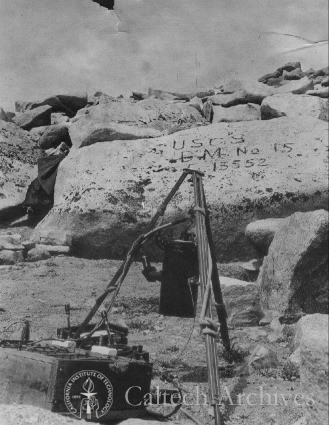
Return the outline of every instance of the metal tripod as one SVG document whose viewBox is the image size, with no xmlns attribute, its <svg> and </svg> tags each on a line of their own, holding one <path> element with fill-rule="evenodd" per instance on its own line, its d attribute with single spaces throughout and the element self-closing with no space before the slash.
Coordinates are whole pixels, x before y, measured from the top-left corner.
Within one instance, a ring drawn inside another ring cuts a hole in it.
<svg viewBox="0 0 329 425">
<path fill-rule="evenodd" d="M 223 346 L 226 350 L 230 351 L 230 343 L 225 310 L 218 273 L 211 231 L 209 215 L 206 203 L 202 179 L 204 174 L 198 171 L 190 169 L 184 169 L 183 173 L 162 203 L 146 228 L 146 232 L 137 239 L 131 248 L 125 260 L 116 273 L 101 296 L 97 298 L 95 304 L 75 334 L 75 338 L 79 338 L 81 334 L 108 295 L 114 291 L 114 295 L 107 309 L 108 313 L 113 306 L 115 298 L 118 293 L 132 263 L 135 259 L 143 243 L 157 232 L 169 226 L 179 224 L 187 219 L 182 219 L 163 225 L 157 226 L 159 219 L 164 216 L 167 206 L 188 175 L 192 175 L 194 194 L 194 208 L 196 220 L 196 237 L 198 253 L 199 275 L 202 299 L 202 305 L 200 323 L 205 339 L 210 401 L 214 411 L 215 425 L 222 425 L 219 407 L 220 397 L 220 386 L 216 345 L 217 330 L 219 326 Z M 219 323 L 213 320 L 211 304 L 211 293 L 213 296 Z M 97 324 L 89 336 L 101 325 Z"/>
</svg>

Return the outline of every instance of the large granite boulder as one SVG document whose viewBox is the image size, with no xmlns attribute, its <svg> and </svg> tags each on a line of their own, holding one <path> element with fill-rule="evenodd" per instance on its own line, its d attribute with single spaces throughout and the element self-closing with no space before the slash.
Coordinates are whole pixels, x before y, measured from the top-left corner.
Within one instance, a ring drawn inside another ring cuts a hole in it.
<svg viewBox="0 0 329 425">
<path fill-rule="evenodd" d="M 277 120 L 213 124 L 154 139 L 100 143 L 71 151 L 59 166 L 55 191 L 54 208 L 35 230 L 35 238 L 39 232 L 56 231 L 66 232 L 72 236 L 72 253 L 90 257 L 122 257 L 130 245 L 145 227 L 161 202 L 171 189 L 185 167 L 191 167 L 205 172 L 204 186 L 211 213 L 213 234 L 219 256 L 218 261 L 225 262 L 255 258 L 255 254 L 245 242 L 244 230 L 249 223 L 258 219 L 289 216 L 296 211 L 323 208 L 327 201 L 327 179 L 326 164 L 323 160 L 326 148 L 327 130 L 324 122 L 312 119 L 292 120 L 281 118 Z M 167 209 L 169 216 L 185 216 L 193 201 L 192 186 L 186 182 Z"/>
<path fill-rule="evenodd" d="M 277 118 L 283 116 L 287 116 L 292 118 L 296 118 L 304 116 L 309 117 L 319 118 L 322 111 L 325 106 L 326 101 L 323 99 L 311 96 L 305 95 L 283 94 L 285 95 L 274 95 L 264 99 L 261 105 L 261 116 L 263 120 Z"/>
<path fill-rule="evenodd" d="M 39 106 L 34 109 L 28 110 L 18 115 L 13 119 L 14 123 L 20 127 L 25 130 L 30 130 L 35 127 L 46 126 L 51 124 L 51 117 L 52 107 L 47 105 Z"/>
<path fill-rule="evenodd" d="M 40 154 L 38 147 L 27 132 L 21 129 L 14 124 L 0 121 L 0 220 L 5 219 L 10 212 L 7 208 L 19 205 L 25 198 L 26 191 L 29 184 L 36 176 L 37 172 L 36 165 L 37 159 Z"/>
<path fill-rule="evenodd" d="M 291 321 L 296 320 L 304 314 L 323 313 L 328 313 L 328 213 L 325 209 L 312 212 L 302 213 L 296 213 L 284 220 L 276 231 L 267 256 L 264 260 L 258 280 L 260 285 L 262 309 L 267 316 L 280 317 L 285 321 Z"/>
<path fill-rule="evenodd" d="M 321 425 L 327 423 L 328 419 L 329 398 L 328 371 L 329 352 L 328 337 L 329 333 L 328 324 L 328 315 L 320 314 L 316 314 L 304 316 L 301 320 L 301 332 L 300 351 L 301 363 L 300 367 L 301 385 L 302 393 L 309 396 L 308 403 L 305 403 L 305 409 L 306 425 Z"/>
<path fill-rule="evenodd" d="M 69 130 L 73 146 L 78 147 L 87 146 L 99 142 L 117 140 L 141 139 L 151 137 L 156 137 L 173 132 L 198 125 L 204 121 L 201 114 L 197 109 L 185 103 L 171 103 L 152 97 L 135 103 L 126 101 L 120 102 L 114 102 L 93 106 L 80 111 L 78 116 L 74 118 L 74 121 Z"/>
</svg>

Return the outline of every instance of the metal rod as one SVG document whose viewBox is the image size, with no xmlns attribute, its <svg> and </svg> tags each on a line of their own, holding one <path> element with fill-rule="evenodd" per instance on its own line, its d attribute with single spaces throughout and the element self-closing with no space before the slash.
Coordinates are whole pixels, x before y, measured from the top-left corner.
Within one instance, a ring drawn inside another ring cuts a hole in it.
<svg viewBox="0 0 329 425">
<path fill-rule="evenodd" d="M 191 171 L 193 181 L 195 204 L 196 228 L 200 279 L 201 293 L 203 297 L 206 295 L 207 274 L 209 266 L 208 248 L 208 241 L 206 231 L 206 225 L 205 218 L 206 214 L 203 196 L 202 179 L 202 175 L 195 171 Z M 210 399 L 210 403 L 213 407 L 214 411 L 215 425 L 221 425 L 222 423 L 219 407 L 220 387 L 218 371 L 218 365 L 215 338 L 207 333 L 205 336 L 206 358 L 207 362 L 208 376 Z M 210 303 L 208 303 L 205 313 L 206 317 L 212 318 L 212 313 Z"/>
</svg>

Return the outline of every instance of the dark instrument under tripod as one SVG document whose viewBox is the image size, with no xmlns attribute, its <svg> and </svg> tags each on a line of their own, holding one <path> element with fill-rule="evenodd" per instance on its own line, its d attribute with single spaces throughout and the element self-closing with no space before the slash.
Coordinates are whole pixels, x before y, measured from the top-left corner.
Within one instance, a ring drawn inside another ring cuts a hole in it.
<svg viewBox="0 0 329 425">
<path fill-rule="evenodd" d="M 96 303 L 76 332 L 75 339 L 79 339 L 82 333 L 87 327 L 90 321 L 110 292 L 114 292 L 106 312 L 109 313 L 132 263 L 135 259 L 145 241 L 163 229 L 186 221 L 186 219 L 180 219 L 164 225 L 158 225 L 159 219 L 163 217 L 167 206 L 188 175 L 192 176 L 194 195 L 194 205 L 198 270 L 202 301 L 200 324 L 205 338 L 206 354 L 210 399 L 210 403 L 214 409 L 215 425 L 222 425 L 219 407 L 220 395 L 220 387 L 216 346 L 217 329 L 219 328 L 223 345 L 226 350 L 230 351 L 230 343 L 227 322 L 227 318 L 220 285 L 211 231 L 209 214 L 206 203 L 203 185 L 203 173 L 189 169 L 184 169 L 183 173 L 162 203 L 146 228 L 146 232 L 137 239 L 129 251 L 125 260 L 116 273 L 101 296 L 97 298 Z M 219 322 L 213 321 L 211 303 L 212 293 Z M 87 334 L 88 339 L 101 326 L 102 320 Z M 153 281 L 157 279 L 155 275 L 148 280 Z M 154 271 L 156 270 L 147 264 L 148 269 Z"/>
</svg>

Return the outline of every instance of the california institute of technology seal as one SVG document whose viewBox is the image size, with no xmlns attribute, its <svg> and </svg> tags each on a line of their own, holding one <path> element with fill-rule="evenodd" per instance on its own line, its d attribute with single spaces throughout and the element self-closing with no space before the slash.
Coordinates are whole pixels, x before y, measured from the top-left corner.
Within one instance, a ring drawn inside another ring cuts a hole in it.
<svg viewBox="0 0 329 425">
<path fill-rule="evenodd" d="M 101 418 L 103 416 L 108 412 L 112 405 L 113 399 L 113 388 L 111 383 L 107 377 L 103 374 L 94 370 L 84 370 L 74 374 L 66 383 L 64 390 L 64 399 L 66 407 L 71 414 L 80 419 L 86 419 L 88 420 Z"/>
</svg>

